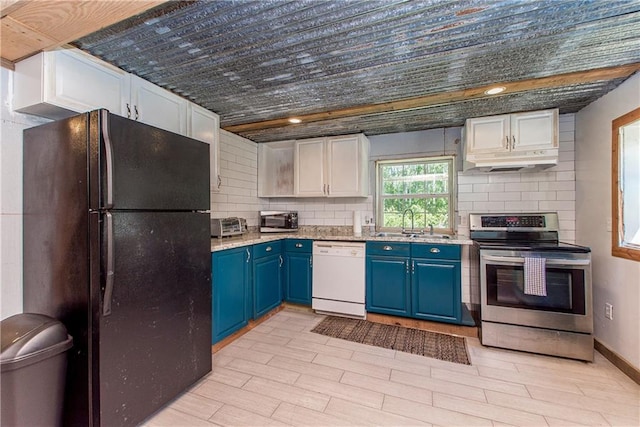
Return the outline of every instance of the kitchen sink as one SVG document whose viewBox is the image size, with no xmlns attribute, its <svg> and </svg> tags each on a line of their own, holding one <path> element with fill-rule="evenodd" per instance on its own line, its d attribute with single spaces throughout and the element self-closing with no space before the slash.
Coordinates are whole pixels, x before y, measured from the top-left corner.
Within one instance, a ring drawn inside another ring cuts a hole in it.
<svg viewBox="0 0 640 427">
<path fill-rule="evenodd" d="M 448 235 L 438 234 L 433 234 L 433 235 L 426 233 L 410 233 L 388 232 L 377 232 L 372 236 L 377 237 L 396 237 L 416 239 L 449 239 L 452 237 Z"/>
</svg>

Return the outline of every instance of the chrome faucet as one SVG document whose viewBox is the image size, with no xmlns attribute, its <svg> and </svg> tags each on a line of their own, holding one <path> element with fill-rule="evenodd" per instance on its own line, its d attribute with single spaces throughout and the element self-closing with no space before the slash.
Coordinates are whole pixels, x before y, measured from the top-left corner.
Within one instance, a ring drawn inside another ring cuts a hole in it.
<svg viewBox="0 0 640 427">
<path fill-rule="evenodd" d="M 432 224 L 429 224 L 429 234 L 432 235 L 434 234 L 434 228 Z"/>
<path fill-rule="evenodd" d="M 402 221 L 402 231 L 404 232 L 406 231 L 405 224 L 405 217 L 407 213 L 407 212 L 411 213 L 411 230 L 413 233 L 414 225 L 414 215 L 413 211 L 409 208 L 403 212 Z"/>
</svg>

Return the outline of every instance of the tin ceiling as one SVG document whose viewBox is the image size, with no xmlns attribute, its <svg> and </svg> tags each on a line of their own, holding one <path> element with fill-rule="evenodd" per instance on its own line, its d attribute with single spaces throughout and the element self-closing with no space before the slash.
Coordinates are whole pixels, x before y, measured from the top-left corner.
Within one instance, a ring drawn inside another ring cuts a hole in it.
<svg viewBox="0 0 640 427">
<path fill-rule="evenodd" d="M 361 132 L 370 135 L 464 125 L 465 118 L 558 107 L 562 113 L 574 113 L 611 90 L 640 68 L 640 0 L 615 1 L 507 0 L 438 1 L 276 0 L 244 1 L 219 0 L 190 2 L 170 2 L 75 41 L 75 45 L 115 65 L 181 95 L 221 115 L 221 126 L 258 142 Z M 510 90 L 489 99 L 481 89 L 501 81 Z M 284 125 L 284 118 L 302 116 L 302 124 Z M 610 67 L 617 72 L 596 74 L 591 71 Z M 552 76 L 564 75 L 544 84 L 537 84 Z M 515 91 L 508 84 L 521 82 Z M 620 71 L 615 67 L 633 65 Z"/>
</svg>

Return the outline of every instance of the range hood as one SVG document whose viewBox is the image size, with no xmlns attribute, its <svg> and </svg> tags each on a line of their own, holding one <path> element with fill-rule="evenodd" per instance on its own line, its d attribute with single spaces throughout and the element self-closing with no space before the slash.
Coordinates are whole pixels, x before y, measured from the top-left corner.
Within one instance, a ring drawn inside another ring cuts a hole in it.
<svg viewBox="0 0 640 427">
<path fill-rule="evenodd" d="M 490 156 L 467 156 L 464 160 L 463 171 L 492 172 L 537 172 L 557 165 L 558 161 L 558 149 L 547 150 L 535 151 L 527 153 L 522 153 L 518 156 L 506 155 L 503 156 L 495 154 Z"/>
</svg>

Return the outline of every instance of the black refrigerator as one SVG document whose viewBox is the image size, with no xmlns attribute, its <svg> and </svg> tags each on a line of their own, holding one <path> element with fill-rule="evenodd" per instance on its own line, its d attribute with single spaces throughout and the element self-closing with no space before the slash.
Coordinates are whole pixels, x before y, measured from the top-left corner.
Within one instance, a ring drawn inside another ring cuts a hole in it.
<svg viewBox="0 0 640 427">
<path fill-rule="evenodd" d="M 24 130 L 23 179 L 24 311 L 46 314 L 61 320 L 75 342 L 69 352 L 63 421 L 65 425 L 105 427 L 137 425 L 211 370 L 211 298 L 209 148 L 208 144 L 114 115 L 103 109 Z"/>
</svg>

